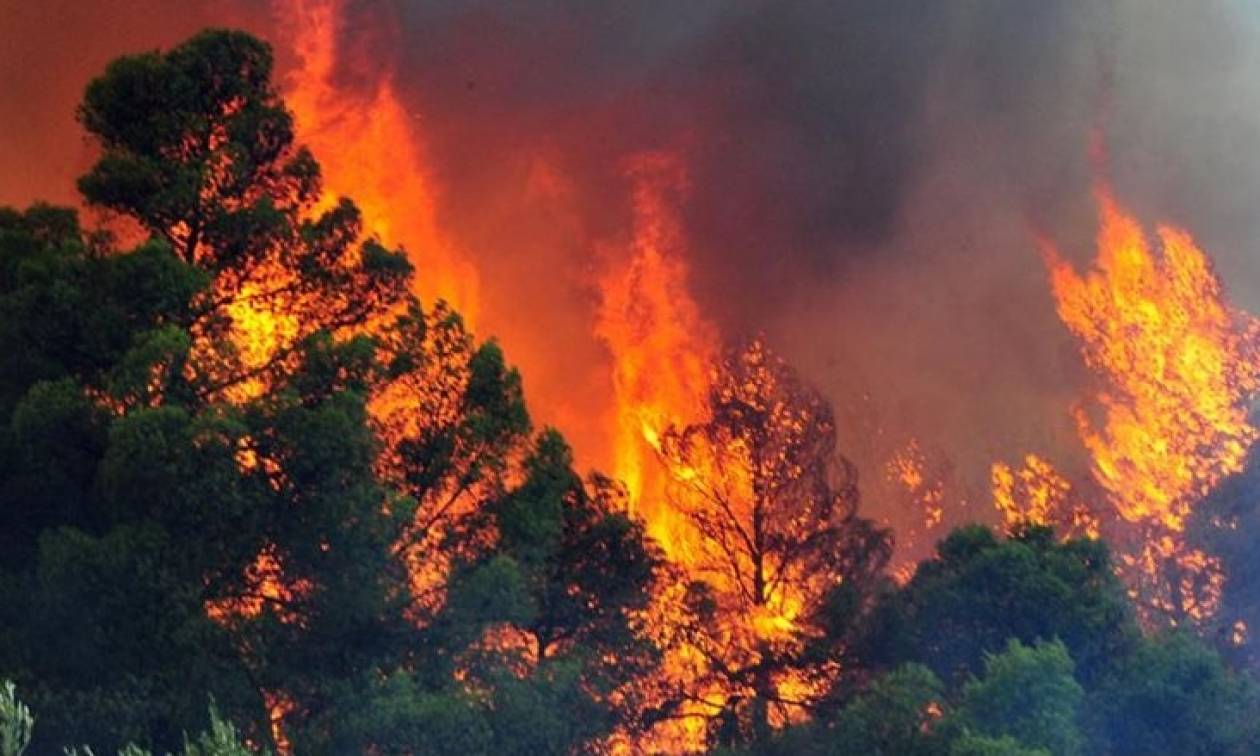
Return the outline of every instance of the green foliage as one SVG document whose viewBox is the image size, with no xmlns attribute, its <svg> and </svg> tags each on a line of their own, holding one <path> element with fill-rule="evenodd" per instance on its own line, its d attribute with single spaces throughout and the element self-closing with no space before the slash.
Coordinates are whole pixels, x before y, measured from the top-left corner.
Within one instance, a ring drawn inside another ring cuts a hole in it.
<svg viewBox="0 0 1260 756">
<path fill-rule="evenodd" d="M 1051 756 L 1051 752 L 1045 749 L 1025 746 L 1010 736 L 994 737 L 979 735 L 968 734 L 959 738 L 952 743 L 948 752 L 949 756 Z"/>
<path fill-rule="evenodd" d="M 493 734 L 477 701 L 462 692 L 436 692 L 429 690 L 408 673 L 398 672 L 382 680 L 355 687 L 358 695 L 347 698 L 335 713 L 330 727 L 331 739 L 323 745 L 331 753 L 429 754 L 435 755 L 453 753 L 483 754 L 492 752 Z"/>
<path fill-rule="evenodd" d="M 34 723 L 34 719 L 29 709 L 17 698 L 15 685 L 9 681 L 4 681 L 0 686 L 0 756 L 22 756 L 30 741 Z"/>
<path fill-rule="evenodd" d="M 936 557 L 922 563 L 908 585 L 886 596 L 868 628 L 864 655 L 871 661 L 893 663 L 902 659 L 927 664 L 945 681 L 956 682 L 980 671 L 986 653 L 1000 652 L 1011 637 L 1026 644 L 1058 638 L 1066 645 L 1084 682 L 1093 680 L 1110 660 L 1127 652 L 1139 634 L 1124 588 L 1115 575 L 1104 543 L 1079 539 L 1060 544 L 1048 529 L 1031 528 L 1002 541 L 984 526 L 958 528 L 939 544 Z"/>
<path fill-rule="evenodd" d="M 1077 720 L 1084 692 L 1073 676 L 1074 664 L 1065 646 L 1058 641 L 1027 646 L 1011 638 L 1004 653 L 986 655 L 984 678 L 965 683 L 962 690 L 962 701 L 954 715 L 955 723 L 968 731 L 996 738 L 1009 737 L 1024 746 L 1043 749 L 1057 756 L 1071 756 L 1082 752 L 1083 744 Z"/>
<path fill-rule="evenodd" d="M 124 57 L 111 63 L 103 76 L 90 83 L 79 111 L 80 122 L 103 146 L 101 159 L 78 183 L 88 201 L 134 217 L 155 234 L 165 238 L 186 262 L 205 262 L 211 270 L 250 266 L 268 252 L 267 244 L 282 233 L 289 220 L 283 211 L 292 204 L 308 198 L 318 189 L 318 168 L 307 151 L 291 152 L 293 121 L 271 86 L 272 53 L 266 44 L 241 32 L 206 31 L 167 53 L 154 52 Z"/>
<path fill-rule="evenodd" d="M 610 703 L 611 694 L 650 669 L 658 659 L 634 626 L 633 615 L 646 607 L 659 558 L 646 542 L 641 526 L 625 517 L 620 489 L 600 477 L 584 483 L 572 469 L 572 453 L 557 432 L 540 433 L 522 466 L 524 480 L 484 508 L 489 527 L 500 536 L 494 549 L 464 564 L 452 578 L 443 623 L 449 628 L 440 642 L 456 650 L 475 642 L 483 632 L 510 628 L 528 641 L 526 649 L 476 649 L 462 657 L 469 678 L 496 692 L 489 721 L 492 729 L 516 734 L 500 737 L 501 746 L 527 752 L 531 741 L 548 752 L 567 749 L 611 730 L 619 717 L 624 725 L 633 711 L 623 691 L 621 708 Z M 553 706 L 582 715 L 556 718 Z M 530 671 L 524 675 L 502 673 L 523 666 Z"/>
<path fill-rule="evenodd" d="M 1222 756 L 1260 753 L 1260 724 L 1255 715 L 1260 709 L 1260 693 L 1252 680 L 1230 672 L 1217 655 L 1196 640 L 1184 634 L 1176 633 L 1143 641 L 1135 652 L 1119 661 L 1088 699 L 1089 726 L 1100 753 L 1128 756 L 1174 754 L 1187 756 L 1215 754 Z"/>
<path fill-rule="evenodd" d="M 944 691 L 940 681 L 926 667 L 911 664 L 900 667 L 874 682 L 838 715 L 825 736 L 828 744 L 825 753 L 841 756 L 858 756 L 862 754 L 903 754 L 907 756 L 928 756 L 938 752 L 936 742 L 926 734 L 933 721 L 930 707 L 943 701 Z"/>
<path fill-rule="evenodd" d="M 234 725 L 229 721 L 222 718 L 212 702 L 210 709 L 210 725 L 208 730 L 204 731 L 194 739 L 186 741 L 182 756 L 254 756 L 257 752 L 249 748 L 242 740 Z"/>
</svg>

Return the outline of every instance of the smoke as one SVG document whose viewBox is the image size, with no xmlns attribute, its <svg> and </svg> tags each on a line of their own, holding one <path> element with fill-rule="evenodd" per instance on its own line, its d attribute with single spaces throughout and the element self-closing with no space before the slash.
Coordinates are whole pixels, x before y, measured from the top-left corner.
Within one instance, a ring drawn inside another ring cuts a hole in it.
<svg viewBox="0 0 1260 756">
<path fill-rule="evenodd" d="M 645 150 L 674 150 L 689 167 L 690 187 L 683 206 L 693 288 L 702 310 L 729 336 L 759 330 L 833 400 L 842 419 L 841 446 L 860 463 L 878 509 L 881 454 L 914 436 L 954 461 L 964 491 L 984 488 L 990 462 L 1039 452 L 1074 476 L 1086 470 L 1068 411 L 1087 385 L 1074 345 L 1056 316 L 1032 232 L 1045 233 L 1081 263 L 1093 252 L 1091 133 L 1101 133 L 1116 194 L 1149 223 L 1163 218 L 1188 228 L 1215 258 L 1236 303 L 1260 305 L 1260 149 L 1260 9 L 1242 2 L 1148 3 L 869 0 L 781 2 L 730 0 L 646 4 L 596 0 L 348 2 L 339 75 L 350 90 L 390 76 L 423 133 L 427 166 L 438 183 L 439 220 L 481 270 L 484 334 L 498 337 L 521 368 L 538 416 L 565 429 L 590 464 L 607 464 L 610 389 L 607 353 L 594 335 L 595 281 L 625 242 L 631 224 L 626 159 Z M 5 135 L 0 145 L 0 201 L 23 202 L 37 194 L 67 200 L 71 178 L 87 164 L 71 111 L 85 80 L 116 53 L 171 44 L 202 25 L 241 24 L 273 40 L 285 65 L 285 18 L 242 0 L 225 13 L 217 2 L 9 4 L 0 14 L 10 44 L 0 51 Z"/>
</svg>

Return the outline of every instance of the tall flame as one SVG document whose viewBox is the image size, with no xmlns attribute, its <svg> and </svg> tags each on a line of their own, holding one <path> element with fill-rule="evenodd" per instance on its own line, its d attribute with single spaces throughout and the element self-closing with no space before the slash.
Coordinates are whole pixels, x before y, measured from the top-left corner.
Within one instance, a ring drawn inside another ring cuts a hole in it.
<svg viewBox="0 0 1260 756">
<path fill-rule="evenodd" d="M 1092 456 L 1095 475 L 1108 491 L 1119 514 L 1130 523 L 1156 521 L 1169 531 L 1181 532 L 1192 507 L 1223 476 L 1240 470 L 1257 431 L 1246 421 L 1246 398 L 1257 386 L 1257 369 L 1250 359 L 1246 329 L 1255 325 L 1225 303 L 1221 287 L 1208 259 L 1184 230 L 1162 224 L 1157 228 L 1162 254 L 1156 256 L 1137 221 L 1120 207 L 1105 187 L 1096 191 L 1102 222 L 1098 237 L 1098 258 L 1094 269 L 1081 276 L 1047 244 L 1046 255 L 1059 316 L 1079 339 L 1085 363 L 1106 381 L 1097 398 L 1103 414 L 1101 427 L 1081 408 L 1076 413 L 1081 437 Z"/>
<path fill-rule="evenodd" d="M 1097 259 L 1091 271 L 1080 275 L 1049 243 L 1043 245 L 1059 316 L 1079 341 L 1085 364 L 1104 382 L 1097 398 L 1096 416 L 1084 407 L 1075 410 L 1079 434 L 1092 459 L 1092 470 L 1118 516 L 1144 534 L 1141 548 L 1121 557 L 1145 579 L 1164 573 L 1165 596 L 1147 598 L 1172 617 L 1198 617 L 1211 612 L 1212 596 L 1186 590 L 1196 585 L 1211 593 L 1219 581 L 1203 577 L 1213 570 L 1213 560 L 1184 546 L 1183 530 L 1195 504 L 1224 476 L 1239 471 L 1258 432 L 1247 421 L 1247 398 L 1257 388 L 1258 369 L 1252 357 L 1256 321 L 1228 306 L 1209 259 L 1186 231 L 1169 225 L 1158 225 L 1159 253 L 1153 250 L 1139 223 L 1118 204 L 1106 186 L 1095 190 L 1101 217 Z"/>
<path fill-rule="evenodd" d="M 436 194 L 420 133 L 422 121 L 401 102 L 391 76 L 383 74 L 368 93 L 340 86 L 335 76 L 343 52 L 337 44 L 344 11 L 342 0 L 277 0 L 283 9 L 282 17 L 295 19 L 294 47 L 300 65 L 290 73 L 284 99 L 295 115 L 299 141 L 311 148 L 321 165 L 324 184 L 324 210 L 343 196 L 351 197 L 362 211 L 365 229 L 386 244 L 406 247 L 419 272 L 417 284 L 423 297 L 448 301 L 471 326 L 477 322 L 479 281 L 476 269 L 440 228 L 437 221 Z"/>
<path fill-rule="evenodd" d="M 688 447 L 688 454 L 671 453 L 669 433 L 708 420 L 708 403 L 719 360 L 719 344 L 715 327 L 703 317 L 688 288 L 684 240 L 675 204 L 686 190 L 686 176 L 678 157 L 656 152 L 634 158 L 627 173 L 633 184 L 633 239 L 600 281 L 601 303 L 595 330 L 611 351 L 615 408 L 614 474 L 626 483 L 634 509 L 663 550 L 679 580 L 659 586 L 649 611 L 648 630 L 668 645 L 661 672 L 645 687 L 685 692 L 679 708 L 635 746 L 638 751 L 689 752 L 703 750 L 709 722 L 734 700 L 759 694 L 746 685 L 716 674 L 712 643 L 722 647 L 723 667 L 752 669 L 773 644 L 794 644 L 800 631 L 796 622 L 806 603 L 792 579 L 770 581 L 780 586 L 749 602 L 746 585 L 734 585 L 717 534 L 700 532 L 698 513 L 715 509 L 714 491 L 731 497 L 725 512 L 745 526 L 755 500 L 751 454 L 739 438 L 720 448 Z M 816 695 L 833 671 L 828 668 L 809 676 L 788 671 L 769 673 L 781 704 L 768 714 L 776 727 L 801 718 L 804 708 L 792 705 Z M 711 640 L 690 638 L 682 595 L 691 581 L 702 581 L 710 588 L 716 613 L 706 631 Z M 746 355 L 757 365 L 770 358 L 758 347 Z M 757 383 L 740 385 L 741 390 L 753 392 L 774 387 Z"/>
<path fill-rule="evenodd" d="M 687 189 L 686 174 L 678 158 L 665 152 L 639 155 L 630 163 L 628 174 L 634 185 L 633 239 L 625 259 L 608 270 L 599 283 L 602 299 L 595 329 L 612 354 L 615 410 L 613 474 L 627 485 L 632 504 L 646 521 L 649 533 L 674 555 L 682 545 L 675 536 L 681 522 L 664 504 L 664 483 L 657 454 L 660 435 L 668 426 L 699 421 L 711 380 L 710 370 L 718 351 L 716 330 L 703 318 L 688 289 L 684 239 L 672 200 Z"/>
</svg>

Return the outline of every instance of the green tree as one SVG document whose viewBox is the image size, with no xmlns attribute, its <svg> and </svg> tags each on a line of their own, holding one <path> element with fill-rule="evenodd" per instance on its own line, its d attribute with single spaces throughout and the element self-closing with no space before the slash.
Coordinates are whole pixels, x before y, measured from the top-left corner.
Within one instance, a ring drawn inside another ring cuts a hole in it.
<svg viewBox="0 0 1260 756">
<path fill-rule="evenodd" d="M 1023 747 L 1042 749 L 1056 756 L 1071 756 L 1082 752 L 1083 741 L 1077 719 L 1085 692 L 1073 677 L 1074 664 L 1065 646 L 1057 641 L 1026 646 L 1013 638 L 1002 653 L 986 655 L 984 677 L 964 684 L 961 703 L 952 715 L 953 725 L 962 727 L 967 737 L 973 734 L 996 739 L 1009 738 Z M 954 748 L 975 749 L 978 743 Z"/>
<path fill-rule="evenodd" d="M 1190 520 L 1187 533 L 1189 542 L 1220 560 L 1224 581 L 1219 609 L 1203 628 L 1213 639 L 1217 648 L 1229 658 L 1248 666 L 1254 671 L 1260 671 L 1260 646 L 1255 639 L 1255 632 L 1260 626 L 1260 560 L 1255 559 L 1255 542 L 1260 530 L 1260 447 L 1253 446 L 1241 471 L 1222 480 L 1195 509 Z"/>
<path fill-rule="evenodd" d="M 1028 528 L 1002 540 L 983 526 L 968 526 L 954 531 L 938 545 L 936 556 L 920 564 L 913 578 L 905 586 L 886 595 L 868 625 L 862 654 L 870 663 L 893 665 L 911 660 L 928 666 L 951 685 L 981 672 L 985 655 L 1001 652 L 1012 637 L 1028 645 L 1040 640 L 1061 639 L 1076 663 L 1079 676 L 1087 685 L 1115 659 L 1124 657 L 1140 636 L 1124 588 L 1115 576 L 1105 543 L 1081 539 L 1060 543 L 1047 528 Z"/>
<path fill-rule="evenodd" d="M 1176 633 L 1144 640 L 1134 652 L 1118 662 L 1088 698 L 1088 724 L 1094 744 L 1093 752 L 1115 756 L 1174 754 L 1188 756 L 1213 754 L 1223 756 L 1260 753 L 1260 726 L 1254 714 L 1260 710 L 1260 693 L 1252 679 L 1230 672 L 1215 653 L 1198 640 L 1186 634 Z"/>
<path fill-rule="evenodd" d="M 618 486 L 598 476 L 584 482 L 574 471 L 571 451 L 556 431 L 540 433 L 521 467 L 522 481 L 482 509 L 487 529 L 498 534 L 494 547 L 461 565 L 450 583 L 448 610 L 441 619 L 449 630 L 445 642 L 455 650 L 450 662 L 462 665 L 469 680 L 494 692 L 494 704 L 488 718 L 502 749 L 525 753 L 533 742 L 546 751 L 570 750 L 621 725 L 629 726 L 636 707 L 631 683 L 652 669 L 658 657 L 639 629 L 637 617 L 646 609 L 660 561 L 638 524 L 627 517 L 624 494 Z M 569 713 L 556 719 L 554 707 Z"/>
<path fill-rule="evenodd" d="M 807 724 L 791 727 L 769 739 L 749 745 L 743 752 L 764 756 L 800 754 L 819 756 L 954 756 L 961 754 L 1024 756 L 1081 753 L 1082 739 L 1076 719 L 1084 693 L 1072 676 L 1072 663 L 1063 645 L 1056 642 L 1027 647 L 1013 640 L 1002 653 L 986 656 L 984 676 L 970 679 L 959 690 L 948 691 L 935 674 L 922 665 L 906 664 L 872 681 L 838 710 Z"/>
<path fill-rule="evenodd" d="M 360 216 L 352 202 L 344 199 L 322 214 L 313 212 L 320 195 L 319 167 L 307 150 L 294 144 L 293 120 L 271 83 L 272 53 L 268 45 L 242 32 L 211 29 L 170 50 L 120 57 L 89 85 L 77 115 L 101 149 L 100 159 L 78 183 L 86 201 L 135 220 L 186 264 L 204 272 L 212 279 L 205 293 L 193 301 L 187 319 L 175 321 L 203 343 L 194 367 L 192 385 L 202 398 L 285 369 L 306 335 L 366 324 L 404 301 L 411 269 L 404 256 L 370 241 L 359 246 Z M 281 319 L 290 327 L 265 354 L 245 355 L 229 337 L 234 323 L 245 317 L 240 306 Z"/>
<path fill-rule="evenodd" d="M 950 747 L 949 756 L 1052 756 L 1047 749 L 1026 747 L 1010 736 L 994 737 L 979 735 L 967 734 L 954 741 Z"/>
<path fill-rule="evenodd" d="M 826 731 L 824 752 L 836 756 L 866 754 L 904 754 L 908 756 L 928 756 L 939 752 L 937 744 L 929 731 L 944 699 L 944 690 L 939 680 L 927 668 L 917 665 L 905 665 L 876 680 L 859 696 L 841 711 Z"/>
<path fill-rule="evenodd" d="M 87 200 L 131 218 L 152 235 L 134 251 L 115 250 L 108 236 L 83 234 L 70 212 L 43 207 L 0 213 L 0 344 L 22 356 L 0 367 L 0 540 L 1 633 L 0 668 L 28 686 L 45 722 L 32 747 L 49 753 L 62 741 L 172 749 L 199 718 L 208 691 L 259 741 L 267 738 L 265 701 L 283 693 L 292 704 L 289 726 L 300 730 L 335 705 L 333 680 L 402 665 L 416 643 L 409 575 L 396 546 L 411 526 L 415 502 L 384 484 L 375 471 L 383 448 L 366 405 L 404 370 L 382 338 L 363 335 L 371 328 L 402 329 L 419 306 L 407 293 L 410 267 L 402 255 L 360 238 L 358 212 L 347 200 L 317 214 L 318 168 L 293 141 L 291 118 L 270 85 L 271 53 L 266 45 L 241 33 L 206 32 L 171 50 L 121 58 L 88 87 L 79 118 L 101 148 L 101 158 L 80 183 Z M 241 346 L 252 317 L 294 325 L 256 354 Z"/>
</svg>

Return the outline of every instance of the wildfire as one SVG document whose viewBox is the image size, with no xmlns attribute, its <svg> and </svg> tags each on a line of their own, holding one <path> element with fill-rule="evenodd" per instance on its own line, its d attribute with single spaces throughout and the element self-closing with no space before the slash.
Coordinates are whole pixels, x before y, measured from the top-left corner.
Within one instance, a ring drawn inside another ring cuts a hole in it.
<svg viewBox="0 0 1260 756">
<path fill-rule="evenodd" d="M 649 531 L 673 558 L 682 556 L 687 546 L 676 536 L 683 523 L 663 505 L 665 479 L 661 474 L 658 454 L 661 433 L 671 424 L 684 424 L 697 420 L 711 381 L 710 369 L 718 350 L 715 328 L 703 318 L 688 289 L 684 239 L 671 199 L 686 190 L 686 175 L 676 157 L 663 153 L 639 155 L 629 166 L 628 175 L 633 182 L 634 230 L 627 260 L 611 267 L 599 283 L 602 300 L 595 329 L 612 354 L 615 417 L 613 474 L 627 485 L 632 505 L 647 523 Z M 675 470 L 674 475 L 695 475 L 695 471 Z"/>
<path fill-rule="evenodd" d="M 660 586 L 649 611 L 648 632 L 665 641 L 666 655 L 659 678 L 644 685 L 682 696 L 638 747 L 651 752 L 701 751 L 716 717 L 736 716 L 751 727 L 779 727 L 805 718 L 809 704 L 834 680 L 837 670 L 831 665 L 811 663 L 807 668 L 776 664 L 800 651 L 816 629 L 810 622 L 827 591 L 853 576 L 841 574 L 832 560 L 843 551 L 841 531 L 856 501 L 843 490 L 832 492 L 824 471 L 833 461 L 834 421 L 825 402 L 798 381 L 785 364 L 756 339 L 736 351 L 719 350 L 714 327 L 702 318 L 688 291 L 683 239 L 672 203 L 687 185 L 676 158 L 656 153 L 635 160 L 628 175 L 634 183 L 634 238 L 623 261 L 603 276 L 597 333 L 611 350 L 616 407 L 615 473 L 627 483 L 633 506 L 669 559 L 673 578 Z M 800 542 L 801 549 L 781 545 Z"/>
<path fill-rule="evenodd" d="M 994 503 L 1008 529 L 1024 525 L 1043 525 L 1056 527 L 1064 537 L 1083 536 L 1097 539 L 1101 533 L 1101 524 L 1098 518 L 1075 492 L 1071 483 L 1065 478 L 1045 459 L 1035 454 L 1027 454 L 1021 468 L 1015 469 L 1004 463 L 994 463 L 991 468 L 992 490 Z"/>
<path fill-rule="evenodd" d="M 710 367 L 718 350 L 715 330 L 702 317 L 687 287 L 684 239 L 672 200 L 686 190 L 687 178 L 677 158 L 664 152 L 639 155 L 628 164 L 627 174 L 633 185 L 633 236 L 625 255 L 599 281 L 601 301 L 594 332 L 611 350 L 614 397 L 613 438 L 613 474 L 626 484 L 631 508 L 644 520 L 648 533 L 660 543 L 668 558 L 686 573 L 700 540 L 682 516 L 665 503 L 670 474 L 683 480 L 696 476 L 695 469 L 663 470 L 659 460 L 661 433 L 672 424 L 697 420 L 711 381 Z M 703 743 L 705 718 L 721 707 L 721 691 L 699 690 L 673 726 L 655 734 L 657 747 L 671 746 L 673 750 L 693 750 Z M 665 662 L 665 675 L 677 684 L 702 677 L 706 661 L 695 648 L 677 645 Z M 660 639 L 668 635 L 670 620 L 684 611 L 678 591 L 665 588 L 654 597 L 652 630 Z"/>
<path fill-rule="evenodd" d="M 327 210 L 342 196 L 352 197 L 362 213 L 366 230 L 387 245 L 400 245 L 409 250 L 420 271 L 418 282 L 423 297 L 448 301 L 472 325 L 478 318 L 479 290 L 477 270 L 438 226 L 434 184 L 425 160 L 425 149 L 420 137 L 421 119 L 403 104 L 389 75 L 381 76 L 372 92 L 359 92 L 338 84 L 335 76 L 344 54 L 337 44 L 343 16 L 343 0 L 277 0 L 282 7 L 279 17 L 296 19 L 294 43 L 300 65 L 290 73 L 284 99 L 295 115 L 299 141 L 309 147 L 321 163 L 324 190 L 323 203 L 315 211 Z"/>
<path fill-rule="evenodd" d="M 1085 364 L 1103 381 L 1094 407 L 1075 410 L 1080 437 L 1092 457 L 1093 472 L 1118 516 L 1144 534 L 1141 546 L 1122 556 L 1122 563 L 1140 572 L 1130 583 L 1153 582 L 1163 585 L 1143 602 L 1178 618 L 1210 614 L 1221 581 L 1212 577 L 1214 560 L 1185 546 L 1182 531 L 1195 504 L 1223 477 L 1240 470 L 1257 431 L 1247 422 L 1246 399 L 1257 388 L 1257 367 L 1251 353 L 1257 326 L 1253 319 L 1229 307 L 1209 259 L 1187 232 L 1169 225 L 1157 226 L 1158 254 L 1139 225 L 1116 201 L 1106 186 L 1095 191 L 1101 215 L 1097 259 L 1091 271 L 1080 275 L 1048 242 L 1044 249 L 1059 317 L 1079 340 Z"/>
<path fill-rule="evenodd" d="M 944 482 L 939 479 L 929 479 L 927 467 L 927 458 L 917 439 L 911 439 L 905 447 L 895 452 L 885 464 L 885 477 L 889 482 L 899 484 L 922 512 L 924 530 L 930 530 L 940 525 L 944 517 Z"/>
</svg>

